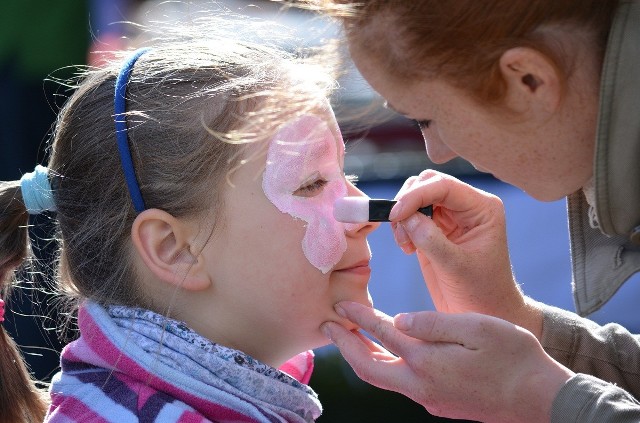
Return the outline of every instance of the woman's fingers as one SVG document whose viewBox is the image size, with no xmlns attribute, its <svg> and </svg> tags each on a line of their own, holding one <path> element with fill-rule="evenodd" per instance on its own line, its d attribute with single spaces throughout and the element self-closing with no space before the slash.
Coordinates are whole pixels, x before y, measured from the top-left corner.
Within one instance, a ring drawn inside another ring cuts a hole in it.
<svg viewBox="0 0 640 423">
<path fill-rule="evenodd" d="M 479 219 L 485 214 L 484 206 L 495 196 L 473 187 L 451 176 L 431 170 L 422 172 L 418 177 L 411 177 L 401 189 L 396 196 L 397 203 L 392 210 L 390 217 L 392 221 L 400 221 L 406 219 L 413 214 L 420 208 L 430 205 L 434 205 L 434 214 L 437 214 L 437 209 L 442 208 L 451 212 L 462 213 L 470 213 L 469 217 Z"/>
<path fill-rule="evenodd" d="M 472 313 L 445 313 L 430 311 L 397 314 L 394 318 L 394 326 L 408 336 L 424 341 L 434 343 L 446 343 L 457 344 L 473 350 L 488 336 L 495 336 L 503 330 L 506 334 L 513 330 L 514 325 L 510 323 L 494 317 Z"/>
<path fill-rule="evenodd" d="M 466 184 L 448 175 L 430 169 L 406 180 L 396 197 L 397 202 L 391 213 L 392 226 L 396 242 L 405 253 L 412 254 L 417 250 L 429 253 L 443 252 L 444 256 L 451 254 L 447 251 L 443 251 L 442 247 L 461 243 L 474 236 L 464 236 L 475 228 L 498 223 L 495 218 L 502 215 L 502 203 L 497 197 Z M 415 211 L 429 205 L 434 205 L 433 220 L 437 225 L 427 225 L 428 218 Z M 432 240 L 439 241 L 436 246 Z"/>
<path fill-rule="evenodd" d="M 327 322 L 323 324 L 322 329 L 329 339 L 341 350 L 349 352 L 349 356 L 365 361 L 372 360 L 376 362 L 392 362 L 399 358 L 358 331 L 349 331 L 337 323 L 333 322 Z"/>
<path fill-rule="evenodd" d="M 524 299 L 513 277 L 507 246 L 504 206 L 498 197 L 477 189 L 450 176 L 430 169 L 407 180 L 396 197 L 398 201 L 392 212 L 392 224 L 396 241 L 403 251 L 409 254 L 416 253 L 425 281 L 438 311 L 455 312 L 478 312 L 510 319 L 521 325 L 524 316 L 513 312 L 513 304 L 520 309 Z M 430 204 L 434 205 L 433 218 L 428 218 L 415 210 Z"/>
<path fill-rule="evenodd" d="M 453 313 L 423 312 L 399 314 L 392 321 L 384 314 L 357 303 L 343 302 L 339 304 L 345 316 L 402 354 L 397 358 L 379 345 L 356 332 L 351 332 L 336 323 L 325 323 L 323 327 L 360 378 L 376 386 L 402 393 L 422 405 L 431 413 L 451 418 L 487 421 L 543 421 L 548 418 L 550 408 L 557 392 L 573 373 L 549 357 L 533 335 L 517 326 L 497 318 L 476 313 L 457 314 Z M 515 392 L 512 386 L 519 386 Z"/>
<path fill-rule="evenodd" d="M 413 346 L 413 340 L 399 331 L 394 327 L 393 318 L 379 311 L 367 306 L 354 302 L 344 301 L 337 304 L 336 308 L 343 317 L 345 317 L 373 336 L 388 350 L 397 355 L 401 356 L 407 353 Z"/>
<path fill-rule="evenodd" d="M 409 238 L 412 246 L 426 255 L 430 261 L 434 261 L 444 263 L 449 260 L 460 255 L 458 246 L 450 241 L 437 224 L 430 218 L 419 213 L 415 213 L 406 220 L 399 223 Z"/>
<path fill-rule="evenodd" d="M 406 232 L 404 228 L 400 223 L 396 222 L 392 222 L 391 225 L 395 241 L 405 254 L 413 254 L 416 250 L 409 236 Z"/>
<path fill-rule="evenodd" d="M 397 357 L 360 333 L 349 331 L 335 322 L 325 322 L 322 327 L 323 331 L 332 341 L 360 379 L 371 384 L 384 389 L 402 392 L 408 377 L 408 370 L 402 358 Z"/>
</svg>

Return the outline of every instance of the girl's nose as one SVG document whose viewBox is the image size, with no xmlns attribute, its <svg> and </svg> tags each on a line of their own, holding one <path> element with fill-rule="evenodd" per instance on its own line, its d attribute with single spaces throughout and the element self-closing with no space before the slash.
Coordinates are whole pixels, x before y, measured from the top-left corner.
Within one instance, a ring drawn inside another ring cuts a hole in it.
<svg viewBox="0 0 640 423">
<path fill-rule="evenodd" d="M 379 227 L 380 222 L 364 222 L 362 223 L 345 223 L 345 226 L 347 234 L 353 236 L 366 236 L 373 231 Z M 353 183 L 347 181 L 347 196 L 367 197 L 367 195 L 356 187 Z"/>
</svg>

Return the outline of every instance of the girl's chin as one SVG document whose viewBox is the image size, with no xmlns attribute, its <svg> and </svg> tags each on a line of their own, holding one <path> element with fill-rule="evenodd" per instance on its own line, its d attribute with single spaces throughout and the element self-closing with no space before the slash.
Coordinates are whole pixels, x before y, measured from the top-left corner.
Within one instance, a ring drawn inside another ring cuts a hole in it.
<svg viewBox="0 0 640 423">
<path fill-rule="evenodd" d="M 364 305 L 368 307 L 373 307 L 373 300 L 369 292 L 367 290 L 366 297 L 367 298 L 362 298 L 359 300 L 353 300 L 353 301 Z"/>
</svg>

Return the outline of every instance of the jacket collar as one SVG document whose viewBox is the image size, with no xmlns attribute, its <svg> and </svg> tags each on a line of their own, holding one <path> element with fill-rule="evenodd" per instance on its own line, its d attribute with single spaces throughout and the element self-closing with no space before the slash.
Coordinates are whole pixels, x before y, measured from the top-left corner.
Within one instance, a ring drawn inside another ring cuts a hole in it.
<svg viewBox="0 0 640 423">
<path fill-rule="evenodd" d="M 602 232 L 608 235 L 629 235 L 633 229 L 640 224 L 640 166 L 638 162 L 640 158 L 640 1 L 621 1 L 612 26 L 602 69 L 595 163 L 596 213 Z"/>
<path fill-rule="evenodd" d="M 640 0 L 622 0 L 613 21 L 602 69 L 594 171 L 595 193 L 595 212 L 599 226 L 597 230 L 590 226 L 589 207 L 581 191 L 568 197 L 568 208 L 571 240 L 574 298 L 577 312 L 581 315 L 589 314 L 597 310 L 608 301 L 629 277 L 640 270 L 640 247 L 637 242 L 640 237 L 640 137 L 640 31 Z"/>
</svg>

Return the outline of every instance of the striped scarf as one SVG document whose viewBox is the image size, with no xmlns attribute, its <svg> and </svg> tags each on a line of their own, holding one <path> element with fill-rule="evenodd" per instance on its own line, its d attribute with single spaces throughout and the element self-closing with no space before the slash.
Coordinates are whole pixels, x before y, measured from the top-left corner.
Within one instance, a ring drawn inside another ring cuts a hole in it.
<svg viewBox="0 0 640 423">
<path fill-rule="evenodd" d="M 239 351 L 215 344 L 191 330 L 185 324 L 144 309 L 115 306 L 106 309 L 95 303 L 88 302 L 79 309 L 78 321 L 81 337 L 64 348 L 61 358 L 61 371 L 54 376 L 50 389 L 52 404 L 45 421 L 54 423 L 65 422 L 182 422 L 186 423 L 213 422 L 311 422 L 320 416 L 321 407 L 316 394 L 307 386 L 313 366 L 313 354 L 309 351 L 293 358 L 278 370 L 266 365 Z"/>
</svg>

